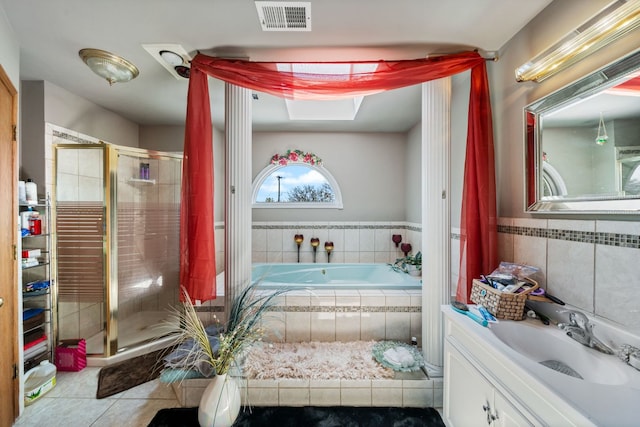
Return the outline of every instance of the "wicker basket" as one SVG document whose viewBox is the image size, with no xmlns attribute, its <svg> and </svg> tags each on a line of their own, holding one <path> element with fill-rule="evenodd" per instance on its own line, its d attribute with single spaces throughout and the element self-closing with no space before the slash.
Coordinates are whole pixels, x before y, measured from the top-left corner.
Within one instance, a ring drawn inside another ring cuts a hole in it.
<svg viewBox="0 0 640 427">
<path fill-rule="evenodd" d="M 502 292 L 474 278 L 470 299 L 476 304 L 483 306 L 497 318 L 511 320 L 522 320 L 524 317 L 524 307 L 529 293 L 540 287 L 534 280 L 526 279 L 534 285 L 520 293 L 510 293 Z"/>
</svg>

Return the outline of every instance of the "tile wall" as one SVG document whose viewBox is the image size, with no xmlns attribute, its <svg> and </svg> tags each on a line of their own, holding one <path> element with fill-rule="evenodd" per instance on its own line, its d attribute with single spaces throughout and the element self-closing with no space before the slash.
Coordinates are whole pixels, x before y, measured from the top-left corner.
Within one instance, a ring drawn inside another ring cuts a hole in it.
<svg viewBox="0 0 640 427">
<path fill-rule="evenodd" d="M 273 341 L 298 342 L 321 341 L 396 340 L 409 343 L 413 336 L 421 343 L 421 290 L 329 290 L 323 289 L 310 291 L 293 291 L 279 298 L 272 310 L 264 318 L 265 328 L 268 332 L 267 339 Z"/>
<path fill-rule="evenodd" d="M 241 394 L 243 405 L 270 406 L 366 406 L 419 407 L 442 408 L 443 384 L 442 378 L 427 379 L 423 376 L 414 379 L 415 373 L 401 374 L 397 379 L 375 380 L 310 380 L 290 379 L 268 380 L 240 380 Z M 204 391 L 209 383 L 208 379 L 191 379 L 172 384 L 181 406 L 186 407 L 197 406 Z"/>
<path fill-rule="evenodd" d="M 640 276 L 637 271 L 640 258 L 640 222 L 604 220 L 568 220 L 527 218 L 500 218 L 498 229 L 500 259 L 535 266 L 541 269 L 541 284 L 552 294 L 569 304 L 619 324 L 635 333 L 640 333 L 640 311 L 637 306 L 640 299 Z"/>
<path fill-rule="evenodd" d="M 341 263 L 389 263 L 404 255 L 391 240 L 393 234 L 401 234 L 403 243 L 412 244 L 412 254 L 421 249 L 421 225 L 407 222 L 329 222 L 325 223 L 313 222 L 254 222 L 252 228 L 252 263 L 290 263 L 297 262 L 297 247 L 294 241 L 294 235 L 301 234 L 305 237 L 300 249 L 300 262 L 307 263 L 313 262 L 313 251 L 309 241 L 313 237 L 320 238 L 320 245 L 317 250 L 316 262 L 327 262 L 327 255 L 324 249 L 324 243 L 331 240 L 335 245 L 330 257 L 330 262 Z"/>
</svg>

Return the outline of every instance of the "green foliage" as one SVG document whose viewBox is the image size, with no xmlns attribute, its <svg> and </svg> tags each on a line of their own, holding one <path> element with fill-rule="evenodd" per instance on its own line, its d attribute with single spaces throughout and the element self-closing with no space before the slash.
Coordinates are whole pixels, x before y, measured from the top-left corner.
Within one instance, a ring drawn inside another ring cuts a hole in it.
<svg viewBox="0 0 640 427">
<path fill-rule="evenodd" d="M 173 313 L 178 321 L 174 323 L 181 325 L 179 330 L 174 331 L 180 343 L 193 339 L 196 343 L 191 351 L 189 359 L 194 367 L 203 362 L 211 366 L 215 374 L 223 374 L 227 373 L 241 353 L 250 345 L 261 340 L 264 335 L 264 330 L 260 324 L 261 317 L 268 309 L 274 305 L 275 298 L 287 291 L 286 289 L 265 293 L 255 293 L 258 282 L 254 282 L 235 297 L 228 308 L 229 318 L 225 325 L 219 325 L 219 349 L 214 354 L 207 332 L 196 311 L 186 290 L 182 288 L 185 298 L 183 306 L 184 310 Z"/>
<path fill-rule="evenodd" d="M 335 196 L 330 185 L 328 183 L 324 183 L 320 186 L 314 186 L 309 184 L 296 186 L 287 193 L 288 202 L 331 202 L 335 200 Z"/>
<path fill-rule="evenodd" d="M 408 255 L 404 257 L 398 258 L 394 263 L 389 265 L 396 271 L 401 271 L 399 272 L 409 273 L 412 269 L 416 269 L 421 271 L 422 267 L 422 255 L 419 250 L 415 255 Z"/>
</svg>

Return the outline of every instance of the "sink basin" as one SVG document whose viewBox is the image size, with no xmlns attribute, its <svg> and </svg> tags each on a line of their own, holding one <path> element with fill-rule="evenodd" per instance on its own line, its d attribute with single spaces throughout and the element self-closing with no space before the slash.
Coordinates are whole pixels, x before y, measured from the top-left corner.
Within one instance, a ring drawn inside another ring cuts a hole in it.
<svg viewBox="0 0 640 427">
<path fill-rule="evenodd" d="M 491 332 L 501 341 L 513 350 L 532 361 L 537 362 L 546 369 L 556 375 L 565 375 L 568 379 L 573 370 L 585 381 L 597 384 L 618 385 L 625 384 L 630 380 L 628 367 L 614 355 L 607 355 L 585 346 L 568 337 L 565 332 L 553 326 L 546 326 L 536 321 L 524 320 L 526 321 L 502 321 L 490 325 Z"/>
</svg>

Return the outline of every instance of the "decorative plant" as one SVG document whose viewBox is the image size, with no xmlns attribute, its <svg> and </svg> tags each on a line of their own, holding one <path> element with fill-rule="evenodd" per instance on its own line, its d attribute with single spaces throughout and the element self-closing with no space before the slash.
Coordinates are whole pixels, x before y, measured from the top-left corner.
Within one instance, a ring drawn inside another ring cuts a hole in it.
<svg viewBox="0 0 640 427">
<path fill-rule="evenodd" d="M 259 282 L 254 282 L 234 298 L 228 310 L 229 314 L 228 321 L 223 326 L 214 315 L 216 325 L 205 328 L 196 311 L 186 290 L 182 289 L 185 297 L 182 312 L 178 309 L 173 315 L 172 324 L 180 325 L 178 330 L 173 326 L 173 333 L 176 335 L 178 346 L 174 352 L 165 358 L 165 364 L 169 369 L 169 374 L 164 376 L 163 381 L 178 381 L 189 377 L 198 376 L 210 377 L 219 374 L 226 374 L 237 361 L 243 352 L 252 344 L 261 340 L 265 332 L 259 323 L 263 315 L 274 303 L 274 299 L 288 290 L 284 289 L 266 293 L 256 293 L 255 288 Z"/>
<path fill-rule="evenodd" d="M 406 256 L 396 259 L 394 263 L 390 264 L 393 269 L 400 272 L 409 273 L 413 270 L 421 271 L 422 267 L 422 255 L 420 251 L 419 251 L 414 255 L 407 254 Z"/>
</svg>

